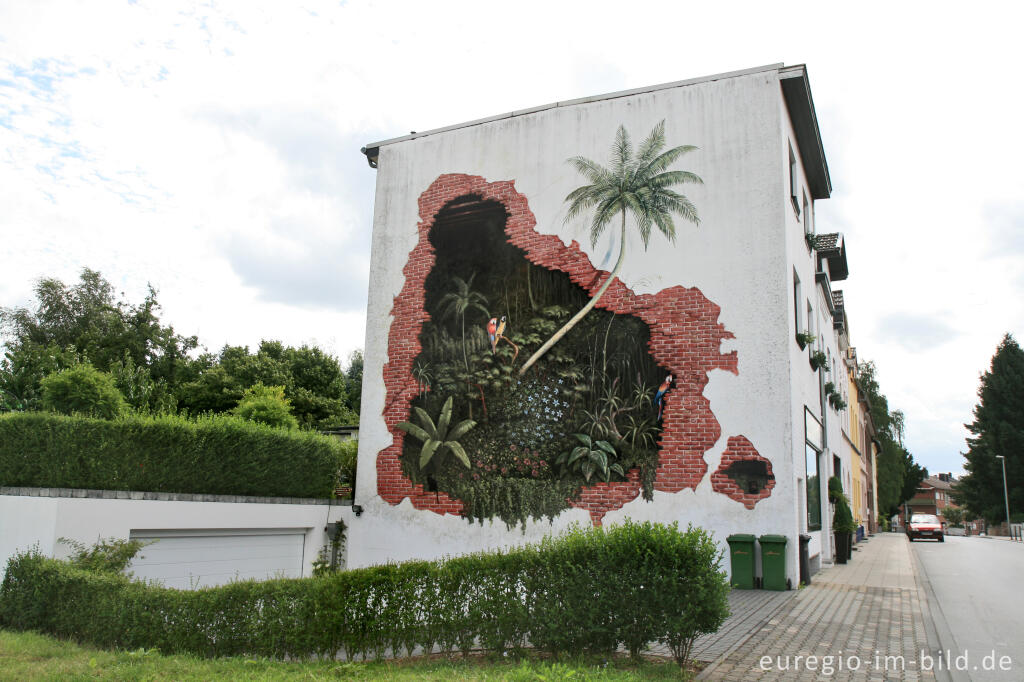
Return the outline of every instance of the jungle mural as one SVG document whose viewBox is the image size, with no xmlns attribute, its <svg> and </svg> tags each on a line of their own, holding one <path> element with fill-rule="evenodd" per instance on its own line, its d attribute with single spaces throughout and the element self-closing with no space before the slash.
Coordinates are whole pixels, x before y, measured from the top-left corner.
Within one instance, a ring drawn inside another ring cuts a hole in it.
<svg viewBox="0 0 1024 682">
<path fill-rule="evenodd" d="M 707 470 L 701 456 L 721 433 L 702 393 L 709 369 L 735 370 L 735 353 L 719 354 L 720 341 L 731 336 L 717 322 L 718 309 L 697 290 L 674 286 L 655 295 L 636 296 L 617 279 L 625 257 L 628 225 L 636 229 L 646 249 L 655 231 L 664 246 L 676 240 L 675 216 L 697 225 L 697 208 L 673 186 L 702 182 L 696 174 L 669 168 L 694 147 L 682 146 L 666 150 L 663 122 L 634 150 L 625 128 L 618 128 L 608 168 L 579 156 L 568 161 L 589 182 L 568 194 L 566 221 L 588 216 L 592 246 L 612 223 L 617 229 L 617 260 L 611 272 L 597 271 L 575 243 L 566 248 L 557 237 L 537 234 L 532 213 L 510 182 L 493 184 L 472 176 L 442 175 L 421 197 L 420 239 L 405 268 L 406 284 L 395 305 L 385 376 L 389 394 L 384 416 L 396 438 L 396 446 L 378 456 L 378 491 L 391 503 L 412 496 L 417 507 L 481 520 L 498 517 L 510 526 L 534 518 L 552 518 L 571 505 L 587 508 L 597 524 L 604 512 L 640 495 L 651 500 L 654 491 L 694 487 Z"/>
</svg>

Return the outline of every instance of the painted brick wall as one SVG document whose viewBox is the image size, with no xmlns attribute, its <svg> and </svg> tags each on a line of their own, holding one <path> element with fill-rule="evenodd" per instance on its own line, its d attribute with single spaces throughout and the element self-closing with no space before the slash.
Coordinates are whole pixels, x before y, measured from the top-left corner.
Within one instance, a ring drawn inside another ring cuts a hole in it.
<svg viewBox="0 0 1024 682">
<path fill-rule="evenodd" d="M 770 496 L 776 482 L 772 470 L 771 462 L 760 455 L 751 442 L 743 435 L 729 438 L 727 447 L 722 456 L 719 468 L 711 476 L 712 489 L 741 503 L 749 509 L 753 509 L 759 501 Z M 738 461 L 760 461 L 765 463 L 768 477 L 767 485 L 758 493 L 749 493 L 741 489 L 734 480 L 725 473 L 729 466 Z"/>
<path fill-rule="evenodd" d="M 513 181 L 488 182 L 482 177 L 447 173 L 438 177 L 419 198 L 419 238 L 404 268 L 405 284 L 393 303 L 393 319 L 388 338 L 388 362 L 383 366 L 386 391 L 384 419 L 393 437 L 392 445 L 377 454 L 377 483 L 379 496 L 394 505 L 409 497 L 415 508 L 446 514 L 460 514 L 463 505 L 443 493 L 426 492 L 403 476 L 399 459 L 405 434 L 395 425 L 407 419 L 411 400 L 417 395 L 417 385 L 411 371 L 414 360 L 421 350 L 418 338 L 428 314 L 424 309 L 424 282 L 436 259 L 428 235 L 437 214 L 448 202 L 468 194 L 502 203 L 509 214 L 505 230 L 510 243 L 523 250 L 534 265 L 567 273 L 573 281 L 593 295 L 608 273 L 594 268 L 575 240 L 567 247 L 559 237 L 535 232 L 536 221 L 524 196 L 516 191 Z M 721 341 L 734 337 L 717 321 L 721 309 L 695 288 L 675 286 L 653 294 L 636 295 L 617 279 L 597 304 L 598 308 L 637 317 L 650 326 L 649 350 L 654 359 L 673 374 L 676 382 L 664 399 L 663 430 L 654 489 L 672 493 L 697 486 L 708 470 L 703 455 L 721 436 L 720 426 L 703 394 L 711 369 L 738 373 L 736 352 L 720 353 Z M 631 471 L 627 481 L 602 483 L 584 489 L 575 506 L 588 510 L 597 526 L 606 512 L 620 508 L 640 494 L 639 473 Z"/>
</svg>

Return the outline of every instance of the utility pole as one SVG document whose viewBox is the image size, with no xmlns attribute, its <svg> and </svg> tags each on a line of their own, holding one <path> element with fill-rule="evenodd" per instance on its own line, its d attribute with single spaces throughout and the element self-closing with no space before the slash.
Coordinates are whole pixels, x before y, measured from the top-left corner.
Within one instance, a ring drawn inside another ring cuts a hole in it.
<svg viewBox="0 0 1024 682">
<path fill-rule="evenodd" d="M 1008 493 L 1005 468 L 1005 457 L 1002 455 L 996 455 L 997 458 L 1001 460 L 1004 489 L 1004 498 L 1006 513 L 1007 532 L 1011 535 L 1010 516 L 1008 502 Z"/>
</svg>

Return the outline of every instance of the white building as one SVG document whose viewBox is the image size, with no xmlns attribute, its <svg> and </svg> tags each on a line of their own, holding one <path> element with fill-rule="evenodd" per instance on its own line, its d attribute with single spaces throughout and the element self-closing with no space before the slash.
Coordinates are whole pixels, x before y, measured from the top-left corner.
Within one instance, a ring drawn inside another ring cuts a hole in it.
<svg viewBox="0 0 1024 682">
<path fill-rule="evenodd" d="M 787 574 L 794 586 L 798 580 L 798 535 L 809 532 L 812 566 L 832 559 L 825 481 L 834 470 L 849 484 L 849 463 L 842 463 L 840 419 L 822 396 L 827 376 L 809 365 L 811 351 L 821 351 L 836 383 L 842 383 L 830 282 L 846 277 L 845 247 L 837 234 L 821 254 L 811 248 L 815 200 L 828 198 L 832 189 L 805 67 L 770 66 L 548 105 L 367 145 L 364 151 L 377 174 L 356 504 L 363 513 L 351 523 L 349 567 L 413 558 L 430 558 L 531 541 L 574 524 L 613 523 L 626 518 L 702 525 L 722 544 L 734 532 L 787 536 Z M 537 342 L 525 332 L 542 329 L 544 314 L 561 321 L 540 299 L 548 289 L 566 297 L 569 279 L 591 296 L 605 279 L 620 248 L 618 215 L 594 246 L 588 236 L 589 214 L 566 222 L 567 194 L 587 181 L 566 160 L 580 155 L 606 166 L 619 125 L 630 133 L 636 146 L 664 119 L 667 146 L 696 145 L 670 167 L 695 173 L 704 183 L 679 186 L 699 212 L 699 225 L 677 218 L 674 244 L 654 230 L 647 249 L 628 220 L 624 264 L 615 282 L 586 319 L 595 332 L 578 339 L 561 375 L 553 358 L 513 381 Z M 640 470 L 583 487 L 572 507 L 519 529 L 496 520 L 470 524 L 459 515 L 468 509 L 489 518 L 494 509 L 531 503 L 512 496 L 553 490 L 554 440 L 570 448 L 586 414 L 608 407 L 597 396 L 599 388 L 628 402 L 627 380 L 635 361 L 637 387 L 653 389 L 666 373 L 673 376 L 660 416 L 639 397 L 613 430 L 625 432 L 629 417 L 660 427 L 654 449 L 617 447 L 615 456 L 627 463 L 657 454 L 650 501 L 644 500 Z M 418 468 L 423 445 L 398 427 L 421 405 L 436 423 L 447 391 L 454 399 L 453 423 L 472 417 L 479 424 L 464 437 L 469 469 L 453 453 Z M 484 331 L 487 319 L 507 316 L 508 329 L 491 345 Z M 556 406 L 547 418 L 530 411 L 532 396 Z M 475 286 L 486 301 L 474 308 L 468 296 Z M 806 349 L 796 338 L 800 331 L 817 337 Z M 445 296 L 462 296 L 462 314 Z M 487 248 L 503 277 L 491 273 Z M 549 442 L 534 437 L 546 428 Z"/>
</svg>

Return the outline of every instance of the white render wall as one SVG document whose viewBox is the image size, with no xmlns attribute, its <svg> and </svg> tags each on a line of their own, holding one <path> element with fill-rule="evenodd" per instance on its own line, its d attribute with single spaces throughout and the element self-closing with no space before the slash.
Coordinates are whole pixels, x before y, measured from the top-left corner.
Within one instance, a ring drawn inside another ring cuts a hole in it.
<svg viewBox="0 0 1024 682">
<path fill-rule="evenodd" d="M 532 541 L 574 523 L 590 524 L 586 511 L 567 510 L 553 523 L 530 523 L 524 534 L 497 521 L 479 526 L 456 517 L 415 510 L 407 499 L 395 508 L 376 495 L 376 455 L 393 441 L 381 415 L 386 397 L 383 376 L 393 300 L 404 284 L 402 269 L 417 239 L 418 197 L 440 174 L 459 173 L 482 176 L 488 181 L 514 180 L 537 219 L 536 231 L 578 241 L 597 268 L 612 269 L 605 257 L 613 229 L 592 249 L 584 221 L 564 225 L 565 195 L 584 181 L 565 161 L 578 154 L 606 164 L 617 127 L 623 123 L 637 144 L 664 118 L 668 146 L 691 144 L 701 147 L 672 166 L 700 174 L 705 185 L 682 188 L 700 211 L 700 228 L 679 220 L 674 248 L 655 232 L 647 253 L 632 235 L 621 277 L 638 295 L 677 285 L 697 288 L 722 310 L 719 321 L 737 337 L 722 344 L 721 352 L 737 351 L 739 374 L 712 370 L 705 394 L 722 429 L 719 441 L 703 456 L 709 469 L 697 489 L 673 494 L 656 492 L 652 504 L 639 499 L 605 516 L 604 524 L 626 519 L 688 522 L 707 528 L 726 551 L 725 537 L 733 533 L 780 533 L 789 537 L 788 573 L 795 586 L 798 580 L 797 535 L 803 531 L 802 491 L 796 481 L 803 476 L 803 403 L 808 400 L 811 372 L 804 357 L 802 374 L 798 368 L 791 309 L 793 244 L 787 236 L 792 227 L 786 213 L 788 162 L 780 160 L 786 118 L 777 69 L 761 72 L 636 95 L 549 109 L 381 146 L 379 152 L 365 358 L 356 503 L 366 510 L 351 526 L 350 565 L 357 566 L 411 558 L 431 558 Z M 771 496 L 750 509 L 710 488 L 710 474 L 716 470 L 729 436 L 745 435 L 772 464 L 776 485 Z M 792 378 L 800 379 L 799 395 L 790 395 Z M 793 436 L 798 403 L 800 417 L 798 443 Z"/>
<path fill-rule="evenodd" d="M 790 197 L 788 168 L 790 146 L 794 151 L 800 181 L 799 196 L 806 191 L 812 220 L 812 232 L 822 233 L 814 224 L 814 201 L 807 184 L 803 161 L 800 155 L 795 132 L 788 116 L 785 102 L 780 100 L 781 139 L 778 151 L 779 161 L 787 170 L 780 178 L 782 184 L 779 192 L 785 224 L 784 237 L 789 264 L 786 279 L 788 305 L 785 311 L 788 320 L 789 334 L 787 338 L 791 408 L 791 446 L 794 484 L 797 488 L 800 502 L 795 510 L 799 527 L 810 534 L 809 555 L 827 563 L 833 561 L 829 504 L 823 504 L 821 531 L 806 531 L 806 496 L 803 491 L 806 477 L 804 412 L 806 406 L 823 424 L 828 445 L 821 456 L 820 499 L 827 500 L 827 481 L 831 471 L 832 456 L 841 450 L 841 434 L 838 414 L 832 410 L 822 418 L 820 377 L 809 365 L 810 348 L 801 350 L 795 339 L 796 332 L 810 329 L 807 317 L 806 304 L 809 300 L 814 308 L 815 321 L 814 328 L 818 337 L 815 346 L 823 351 L 830 349 L 833 358 L 837 358 L 838 342 L 815 276 L 818 255 L 806 245 L 802 203 L 800 217 L 794 209 Z M 793 275 L 794 271 L 801 281 L 801 297 L 800 308 L 801 328 L 797 330 L 794 310 Z M 791 552 L 788 560 L 797 557 Z"/>
<path fill-rule="evenodd" d="M 0 494 L 0 579 L 4 572 L 9 558 L 34 546 L 45 556 L 65 558 L 71 554 L 69 546 L 58 541 L 62 536 L 91 546 L 100 538 L 128 539 L 132 530 L 257 529 L 304 529 L 306 535 L 303 560 L 303 576 L 311 575 L 313 562 L 328 539 L 323 527 L 340 519 L 349 527 L 353 525 L 351 507 L 320 504 L 291 504 L 123 499 L 103 499 L 78 497 Z"/>
</svg>

